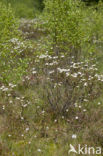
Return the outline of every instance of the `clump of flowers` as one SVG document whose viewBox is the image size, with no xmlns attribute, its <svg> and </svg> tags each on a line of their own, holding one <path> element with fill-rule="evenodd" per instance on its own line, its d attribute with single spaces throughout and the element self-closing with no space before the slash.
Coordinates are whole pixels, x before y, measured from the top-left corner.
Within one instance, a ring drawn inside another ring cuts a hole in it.
<svg viewBox="0 0 103 156">
<path fill-rule="evenodd" d="M 41 61 L 43 65 L 44 63 L 42 70 L 42 74 L 45 75 L 43 86 L 44 86 L 45 90 L 43 93 L 43 94 L 46 99 L 46 103 L 50 105 L 52 109 L 60 112 L 66 112 L 66 110 L 74 106 L 75 108 L 75 103 L 79 103 L 79 105 L 83 105 L 81 104 L 91 101 L 89 100 L 93 100 L 98 97 L 101 93 L 103 86 L 103 75 L 98 74 L 98 70 L 95 63 L 93 63 L 93 60 L 87 60 L 79 62 L 75 62 L 72 58 L 70 61 L 70 57 L 60 56 L 51 56 L 47 54 L 39 56 L 39 61 L 40 59 L 39 65 Z M 37 71 L 41 73 L 41 69 Z"/>
</svg>

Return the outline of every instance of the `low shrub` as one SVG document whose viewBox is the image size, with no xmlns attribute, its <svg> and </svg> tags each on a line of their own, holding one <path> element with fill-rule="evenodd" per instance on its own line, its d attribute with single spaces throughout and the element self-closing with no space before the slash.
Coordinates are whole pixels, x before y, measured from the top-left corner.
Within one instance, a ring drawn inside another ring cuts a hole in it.
<svg viewBox="0 0 103 156">
<path fill-rule="evenodd" d="M 63 113 L 66 115 L 66 111 L 68 112 L 70 108 L 75 109 L 79 108 L 79 106 L 84 107 L 92 100 L 94 100 L 100 96 L 102 92 L 103 86 L 102 87 L 103 79 L 103 75 L 98 74 L 98 70 L 95 63 L 96 60 L 92 59 L 79 62 L 75 62 L 75 61 L 74 57 L 66 56 L 62 55 L 58 57 L 59 56 L 54 56 L 46 54 L 44 56 L 44 54 L 37 57 L 37 58 L 34 71 L 31 73 L 35 75 L 34 76 L 32 75 L 30 79 L 30 81 L 31 81 L 35 80 L 33 85 L 33 82 L 31 86 L 40 85 L 40 94 L 44 100 L 46 104 L 46 107 L 48 104 L 48 109 L 50 108 L 54 112 L 58 114 Z"/>
</svg>

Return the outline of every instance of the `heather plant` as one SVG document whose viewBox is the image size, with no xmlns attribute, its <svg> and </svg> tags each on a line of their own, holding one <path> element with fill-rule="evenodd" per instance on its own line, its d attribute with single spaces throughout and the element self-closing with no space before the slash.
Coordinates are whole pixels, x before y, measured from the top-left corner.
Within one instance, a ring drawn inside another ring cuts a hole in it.
<svg viewBox="0 0 103 156">
<path fill-rule="evenodd" d="M 70 56 L 66 57 L 63 55 L 59 56 L 55 55 L 51 56 L 51 55 L 46 54 L 44 55 L 40 55 L 38 60 L 36 64 L 39 64 L 39 68 L 37 68 L 37 72 L 38 74 L 37 79 L 38 79 L 40 86 L 42 86 L 43 90 L 43 96 L 44 100 L 50 109 L 57 114 L 59 113 L 63 114 L 63 112 L 66 116 L 66 110 L 69 110 L 70 108 L 74 109 L 77 105 L 85 106 L 85 104 L 97 98 L 100 96 L 103 88 L 102 84 L 103 80 L 103 75 L 98 74 L 98 70 L 95 63 L 97 61 L 93 60 L 87 60 L 80 62 L 75 62 L 75 61 L 74 57 L 70 58 Z M 42 81 L 41 79 L 39 80 L 41 74 L 42 72 Z"/>
</svg>

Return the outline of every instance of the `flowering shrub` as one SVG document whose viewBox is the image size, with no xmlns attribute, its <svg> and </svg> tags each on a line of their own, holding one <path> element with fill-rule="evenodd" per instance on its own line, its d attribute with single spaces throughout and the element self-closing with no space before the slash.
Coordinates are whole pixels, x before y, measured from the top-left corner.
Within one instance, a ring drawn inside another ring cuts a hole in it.
<svg viewBox="0 0 103 156">
<path fill-rule="evenodd" d="M 41 74 L 42 72 L 43 76 L 42 74 L 42 80 L 40 79 L 39 83 L 42 88 L 44 89 L 43 92 L 43 96 L 48 106 L 48 103 L 56 113 L 65 113 L 70 107 L 74 107 L 78 105 L 82 105 L 89 102 L 89 101 L 93 100 L 98 97 L 101 93 L 103 88 L 103 75 L 98 74 L 98 70 L 95 63 L 93 63 L 93 60 L 87 60 L 80 62 L 75 62 L 74 57 L 71 58 L 63 55 L 59 56 L 51 56 L 47 54 L 38 56 L 38 62 L 36 59 L 37 65 L 39 62 L 39 68 L 35 69 L 35 73 L 33 74 L 37 75 L 37 77 L 38 81 Z"/>
</svg>

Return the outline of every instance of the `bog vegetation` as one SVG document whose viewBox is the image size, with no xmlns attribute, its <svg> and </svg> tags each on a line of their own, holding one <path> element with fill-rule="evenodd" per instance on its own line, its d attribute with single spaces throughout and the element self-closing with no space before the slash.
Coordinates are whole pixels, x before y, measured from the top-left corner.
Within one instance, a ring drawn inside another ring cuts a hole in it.
<svg viewBox="0 0 103 156">
<path fill-rule="evenodd" d="M 14 1 L 16 2 L 3 0 L 0 3 L 0 156 L 59 156 L 68 156 L 68 152 L 71 144 L 75 147 L 79 144 L 91 147 L 99 147 L 103 148 L 103 128 L 102 124 L 103 118 L 103 48 L 103 2 L 98 0 L 98 3 L 85 3 L 79 0 L 54 0 L 36 1 L 30 0 Z"/>
</svg>

